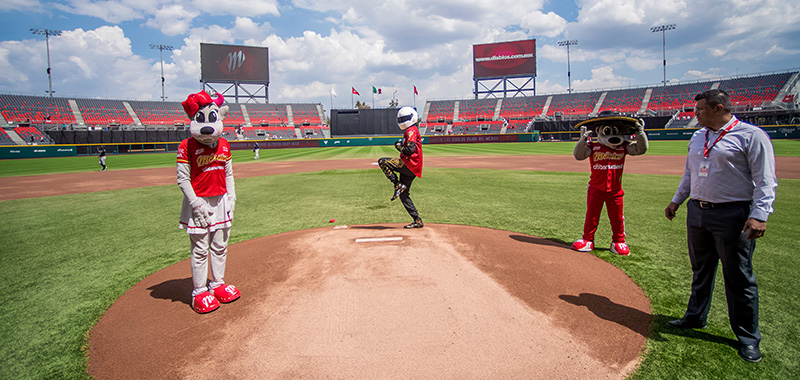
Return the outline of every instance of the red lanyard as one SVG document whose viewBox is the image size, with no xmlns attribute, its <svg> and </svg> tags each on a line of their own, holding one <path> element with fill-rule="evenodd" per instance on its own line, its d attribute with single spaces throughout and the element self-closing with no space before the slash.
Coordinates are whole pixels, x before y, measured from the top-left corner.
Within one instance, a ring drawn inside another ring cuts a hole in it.
<svg viewBox="0 0 800 380">
<path fill-rule="evenodd" d="M 705 135 L 706 140 L 704 146 L 704 157 L 708 159 L 710 151 L 732 128 L 738 124 L 739 120 L 737 118 L 731 125 L 724 129 L 722 133 L 715 140 L 709 148 L 708 143 L 708 135 L 709 131 L 707 129 Z"/>
</svg>

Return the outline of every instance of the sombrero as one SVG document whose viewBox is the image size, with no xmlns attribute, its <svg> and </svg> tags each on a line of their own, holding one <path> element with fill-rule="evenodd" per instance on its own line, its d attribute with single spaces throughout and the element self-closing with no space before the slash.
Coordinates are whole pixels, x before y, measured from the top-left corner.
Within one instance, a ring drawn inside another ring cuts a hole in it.
<svg viewBox="0 0 800 380">
<path fill-rule="evenodd" d="M 623 116 L 615 112 L 604 111 L 594 118 L 585 120 L 575 125 L 574 128 L 579 130 L 582 126 L 586 126 L 589 129 L 596 132 L 599 127 L 610 126 L 616 126 L 620 134 L 632 134 L 636 132 L 639 119 Z"/>
</svg>

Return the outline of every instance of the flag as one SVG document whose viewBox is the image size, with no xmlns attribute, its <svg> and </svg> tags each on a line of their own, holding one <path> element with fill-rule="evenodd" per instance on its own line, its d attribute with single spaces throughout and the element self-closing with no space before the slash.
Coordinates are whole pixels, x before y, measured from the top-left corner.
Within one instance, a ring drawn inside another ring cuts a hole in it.
<svg viewBox="0 0 800 380">
<path fill-rule="evenodd" d="M 418 95 L 418 92 L 416 86 L 414 86 L 414 94 L 417 95 Z"/>
<path fill-rule="evenodd" d="M 377 88 L 374 86 L 372 87 L 373 93 L 382 94 L 382 89 L 378 88 Z"/>
<path fill-rule="evenodd" d="M 351 87 L 352 91 L 352 95 L 353 94 L 360 96 L 360 93 L 353 87 Z"/>
<path fill-rule="evenodd" d="M 338 96 L 333 87 L 331 87 L 330 93 L 333 97 L 337 97 Z"/>
</svg>

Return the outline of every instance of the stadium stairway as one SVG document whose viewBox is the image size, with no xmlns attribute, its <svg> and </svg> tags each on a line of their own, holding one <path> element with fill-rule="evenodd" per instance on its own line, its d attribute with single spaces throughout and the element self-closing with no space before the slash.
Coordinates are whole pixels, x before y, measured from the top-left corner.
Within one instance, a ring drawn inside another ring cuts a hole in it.
<svg viewBox="0 0 800 380">
<path fill-rule="evenodd" d="M 86 125 L 76 101 L 69 98 L 68 103 L 72 111 L 74 117 L 76 121 L 77 125 L 82 126 Z"/>
<path fill-rule="evenodd" d="M 125 101 L 122 102 L 126 110 L 133 120 L 135 124 L 141 126 L 142 124 L 141 120 L 138 117 L 138 116 L 133 109 L 129 103 Z"/>
<path fill-rule="evenodd" d="M 18 145 L 28 145 L 28 143 L 23 140 L 13 129 L 7 129 L 5 130 L 6 132 L 13 141 Z"/>
</svg>

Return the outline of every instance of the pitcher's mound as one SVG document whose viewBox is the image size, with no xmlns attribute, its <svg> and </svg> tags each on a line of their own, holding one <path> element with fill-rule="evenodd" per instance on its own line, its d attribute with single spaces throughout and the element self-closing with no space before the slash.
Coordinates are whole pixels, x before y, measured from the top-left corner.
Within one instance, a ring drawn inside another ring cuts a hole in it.
<svg viewBox="0 0 800 380">
<path fill-rule="evenodd" d="M 405 378 L 410 379 L 522 378 L 559 379 L 622 379 L 639 361 L 651 317 L 648 301 L 640 289 L 616 267 L 587 253 L 577 253 L 558 243 L 512 232 L 465 226 L 426 224 L 424 229 L 406 230 L 400 225 L 388 224 L 293 231 L 230 245 L 226 281 L 240 288 L 243 298 L 205 316 L 190 310 L 191 279 L 188 260 L 152 274 L 120 297 L 95 326 L 89 344 L 89 373 L 99 379 L 168 378 L 221 379 L 314 378 L 369 379 Z"/>
</svg>

